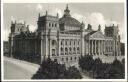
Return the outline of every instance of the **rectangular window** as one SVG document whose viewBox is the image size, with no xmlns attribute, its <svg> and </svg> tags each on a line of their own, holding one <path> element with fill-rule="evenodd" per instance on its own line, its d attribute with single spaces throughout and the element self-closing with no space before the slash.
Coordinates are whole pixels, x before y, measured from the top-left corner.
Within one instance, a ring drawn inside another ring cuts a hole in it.
<svg viewBox="0 0 128 82">
<path fill-rule="evenodd" d="M 52 56 L 55 56 L 55 49 L 52 49 Z"/>
</svg>

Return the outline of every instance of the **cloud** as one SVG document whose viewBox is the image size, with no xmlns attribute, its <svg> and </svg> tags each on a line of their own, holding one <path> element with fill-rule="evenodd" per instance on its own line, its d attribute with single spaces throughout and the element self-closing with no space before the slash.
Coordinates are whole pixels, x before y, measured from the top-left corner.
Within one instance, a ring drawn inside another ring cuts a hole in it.
<svg viewBox="0 0 128 82">
<path fill-rule="evenodd" d="M 58 13 L 59 17 L 62 17 L 63 13 L 61 9 L 57 8 L 55 9 L 55 13 Z"/>
<path fill-rule="evenodd" d="M 24 24 L 25 21 L 21 19 L 22 20 L 19 20 L 16 22 Z"/>
<path fill-rule="evenodd" d="M 99 23 L 101 26 L 102 32 L 106 23 L 106 19 L 105 21 L 103 14 L 98 12 L 93 12 L 95 13 L 92 13 L 87 16 L 82 15 L 77 13 L 72 13 L 72 17 L 76 18 L 78 21 L 82 22 L 82 20 L 85 24 L 85 28 L 87 28 L 87 25 L 90 24 L 92 25 L 92 29 L 97 30 L 98 28 Z"/>
<path fill-rule="evenodd" d="M 99 29 L 98 28 L 99 23 L 101 26 L 102 32 L 104 28 L 105 23 L 106 25 L 106 20 L 104 18 L 103 14 L 98 12 L 93 12 L 95 13 L 92 13 L 88 16 L 86 21 L 87 21 L 88 24 L 91 24 L 93 29 L 95 30 Z"/>
<path fill-rule="evenodd" d="M 92 25 L 92 29 L 97 30 L 98 28 L 99 23 L 101 25 L 101 29 L 104 34 L 105 25 L 108 26 L 112 26 L 114 24 L 116 27 L 118 23 L 119 33 L 121 37 L 121 41 L 124 42 L 124 37 L 125 39 L 124 34 L 124 24 L 117 21 L 112 20 L 108 19 L 105 19 L 102 13 L 96 12 L 94 12 L 92 13 L 87 16 L 82 15 L 77 13 L 72 13 L 72 17 L 76 18 L 77 20 L 81 22 L 82 20 L 85 24 L 85 28 L 87 28 L 87 24 L 91 24 Z"/>
<path fill-rule="evenodd" d="M 13 24 L 15 22 L 24 24 L 25 21 L 21 19 L 17 19 L 13 16 L 10 17 L 11 21 L 13 21 Z"/>
<path fill-rule="evenodd" d="M 58 12 L 59 18 L 62 17 L 63 13 L 61 9 L 57 8 L 51 8 L 51 11 L 48 11 L 48 14 L 53 16 L 57 16 L 57 14 Z"/>
<path fill-rule="evenodd" d="M 77 13 L 73 13 L 72 16 L 72 17 L 77 19 L 77 20 L 81 22 L 84 21 L 85 22 L 86 21 L 86 17 L 82 15 Z"/>
<path fill-rule="evenodd" d="M 119 29 L 119 33 L 121 37 L 121 42 L 125 42 L 125 28 L 123 23 L 119 23 L 118 25 Z"/>
<path fill-rule="evenodd" d="M 86 16 L 81 14 L 72 12 L 71 15 L 72 17 L 77 19 L 78 21 L 82 22 L 82 20 L 85 24 L 85 28 L 87 28 L 87 24 L 91 24 L 92 25 L 92 29 L 97 30 L 98 28 L 99 23 L 101 25 L 101 29 L 104 34 L 105 25 L 109 26 L 115 24 L 113 25 L 117 25 L 118 23 L 119 29 L 119 33 L 121 36 L 121 40 L 124 41 L 124 28 L 123 23 L 118 22 L 113 20 L 107 19 L 105 19 L 104 15 L 102 13 L 98 12 L 94 12 L 90 13 L 87 15 Z M 57 8 L 53 7 L 48 9 L 50 9 L 48 12 L 49 16 L 50 15 L 56 16 L 58 12 L 59 15 L 59 18 L 62 17 L 63 13 L 64 13 L 61 9 L 56 7 Z M 45 14 L 46 9 L 40 4 L 37 4 L 36 6 L 36 10 L 40 11 L 38 12 L 43 12 Z M 30 26 L 29 24 L 29 27 L 30 31 L 34 32 L 37 28 L 37 26 L 35 26 L 31 24 Z M 17 19 L 13 16 L 11 16 L 11 20 L 14 21 Z M 23 20 L 22 21 L 23 23 Z"/>
<path fill-rule="evenodd" d="M 118 22 L 113 20 L 108 19 L 107 21 L 106 19 L 106 26 L 112 26 L 113 24 L 117 26 L 117 25 L 121 23 Z"/>
<path fill-rule="evenodd" d="M 37 10 L 41 11 L 42 9 L 43 11 L 43 8 L 41 4 L 37 4 L 36 9 Z"/>
<path fill-rule="evenodd" d="M 38 27 L 31 24 L 29 26 L 29 30 L 32 32 L 36 31 L 37 28 Z"/>
<path fill-rule="evenodd" d="M 8 41 L 9 34 L 11 33 L 10 30 L 11 29 L 4 29 L 3 32 L 3 39 L 4 41 Z M 32 33 L 33 32 L 37 29 L 37 27 L 33 25 L 29 25 L 29 29 Z"/>
</svg>

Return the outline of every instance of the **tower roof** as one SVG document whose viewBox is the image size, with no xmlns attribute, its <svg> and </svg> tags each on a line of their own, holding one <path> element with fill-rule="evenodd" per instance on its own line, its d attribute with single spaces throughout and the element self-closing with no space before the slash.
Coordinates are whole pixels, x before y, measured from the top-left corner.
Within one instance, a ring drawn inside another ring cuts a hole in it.
<svg viewBox="0 0 128 82">
<path fill-rule="evenodd" d="M 60 18 L 59 22 L 60 24 L 64 24 L 69 26 L 73 26 L 80 27 L 81 23 L 77 20 L 75 18 L 71 17 L 69 8 L 68 3 L 65 10 L 64 9 L 64 14 L 62 18 Z"/>
<path fill-rule="evenodd" d="M 70 16 L 70 11 L 67 3 L 66 9 L 64 11 L 64 16 Z"/>
<path fill-rule="evenodd" d="M 99 31 L 101 31 L 101 25 L 99 23 L 98 30 Z"/>
</svg>

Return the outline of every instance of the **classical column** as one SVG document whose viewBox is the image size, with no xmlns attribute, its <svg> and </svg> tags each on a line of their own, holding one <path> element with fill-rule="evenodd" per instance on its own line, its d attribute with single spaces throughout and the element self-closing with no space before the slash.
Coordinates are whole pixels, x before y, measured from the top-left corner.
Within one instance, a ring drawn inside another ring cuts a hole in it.
<svg viewBox="0 0 128 82">
<path fill-rule="evenodd" d="M 43 39 L 40 40 L 41 47 L 40 51 L 41 49 L 40 53 L 41 51 L 41 62 L 39 63 L 42 63 L 43 59 L 44 61 L 43 54 L 43 41 L 42 43 Z"/>
<path fill-rule="evenodd" d="M 97 40 L 97 53 L 99 56 L 99 40 Z"/>
<path fill-rule="evenodd" d="M 57 56 L 61 55 L 60 54 L 59 51 L 60 53 L 60 45 L 59 44 L 60 42 L 58 37 L 57 40 L 58 43 L 56 43 L 57 45 Z"/>
<path fill-rule="evenodd" d="M 65 43 L 64 39 L 62 39 L 62 43 L 63 49 L 63 53 L 65 56 Z"/>
<path fill-rule="evenodd" d="M 104 52 L 104 40 L 102 40 L 102 56 Z"/>
<path fill-rule="evenodd" d="M 90 56 L 90 41 L 89 39 L 88 46 L 88 53 Z"/>
<path fill-rule="evenodd" d="M 92 56 L 93 54 L 93 39 L 92 41 Z"/>
<path fill-rule="evenodd" d="M 101 54 L 102 55 L 103 50 L 102 43 L 102 39 L 101 42 L 101 52 L 100 50 Z"/>
<path fill-rule="evenodd" d="M 98 54 L 100 54 L 100 39 L 99 41 L 98 52 L 99 50 Z"/>
<path fill-rule="evenodd" d="M 106 41 L 104 41 L 104 54 L 106 51 Z"/>
<path fill-rule="evenodd" d="M 90 39 L 89 46 L 90 44 L 90 50 L 89 48 L 90 52 L 89 52 L 91 55 L 91 41 Z"/>
<path fill-rule="evenodd" d="M 98 56 L 98 39 L 96 42 L 96 53 Z"/>
<path fill-rule="evenodd" d="M 95 47 L 95 56 L 97 54 L 96 49 L 96 39 L 95 41 L 95 45 L 94 43 Z"/>
<path fill-rule="evenodd" d="M 104 39 L 102 42 L 102 49 L 103 47 L 102 51 L 104 55 Z"/>
</svg>

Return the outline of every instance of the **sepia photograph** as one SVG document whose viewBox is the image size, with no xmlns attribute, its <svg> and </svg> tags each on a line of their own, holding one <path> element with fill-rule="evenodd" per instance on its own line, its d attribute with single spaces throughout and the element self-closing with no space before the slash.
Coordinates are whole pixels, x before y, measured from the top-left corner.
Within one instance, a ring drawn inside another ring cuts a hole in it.
<svg viewBox="0 0 128 82">
<path fill-rule="evenodd" d="M 84 81 L 91 80 L 93 81 L 102 79 L 103 80 L 107 79 L 108 80 L 127 80 L 127 70 L 126 66 L 127 62 L 127 42 L 126 38 L 127 38 L 126 18 L 126 14 L 125 10 L 126 4 L 125 0 L 120 0 L 123 2 L 62 2 L 49 2 L 45 3 L 41 2 L 35 3 L 2 3 L 2 14 L 1 18 L 2 22 L 1 29 L 1 36 L 2 50 L 1 54 L 2 62 L 2 79 L 7 81 L 12 80 L 21 81 L 25 80 L 32 81 L 37 80 L 35 81 L 56 80 L 63 80 L 67 81 L 69 80 L 76 81 L 74 80 Z"/>
</svg>

